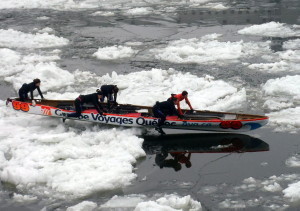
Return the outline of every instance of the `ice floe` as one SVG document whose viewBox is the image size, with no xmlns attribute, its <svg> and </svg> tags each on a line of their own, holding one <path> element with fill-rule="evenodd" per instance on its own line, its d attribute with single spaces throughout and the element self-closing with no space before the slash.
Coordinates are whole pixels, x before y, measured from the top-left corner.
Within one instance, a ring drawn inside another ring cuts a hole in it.
<svg viewBox="0 0 300 211">
<path fill-rule="evenodd" d="M 48 34 L 47 32 L 34 34 L 26 33 L 18 31 L 11 29 L 6 30 L 2 29 L 0 29 L 0 46 L 2 47 L 17 48 L 50 48 L 67 45 L 69 42 L 66 38 L 60 37 L 54 36 L 56 35 Z"/>
<path fill-rule="evenodd" d="M 12 70 L 18 71 L 21 69 L 22 71 L 14 75 L 9 76 L 5 77 L 5 81 L 10 82 L 14 87 L 16 91 L 21 87 L 23 83 L 31 83 L 34 78 L 38 78 L 42 81 L 41 86 L 41 90 L 46 91 L 50 90 L 50 89 L 54 90 L 58 90 L 63 87 L 65 87 L 74 83 L 74 75 L 69 72 L 58 67 L 57 63 L 53 62 L 49 62 L 45 63 L 43 62 L 39 62 L 33 65 L 32 64 L 23 66 L 15 65 Z"/>
<path fill-rule="evenodd" d="M 287 96 L 291 98 L 289 99 L 300 99 L 300 82 L 299 84 L 300 79 L 300 75 L 296 75 L 294 76 L 287 76 L 279 78 L 273 79 L 268 80 L 263 86 L 262 88 L 266 95 L 273 96 Z"/>
<path fill-rule="evenodd" d="M 238 209 L 263 207 L 265 209 L 285 210 L 285 209 L 294 205 L 290 202 L 298 202 L 300 198 L 299 195 L 299 184 L 297 181 L 299 177 L 299 174 L 283 174 L 279 176 L 273 175 L 266 179 L 262 180 L 251 177 L 244 179 L 241 185 L 232 187 L 232 189 L 228 190 L 227 198 L 219 203 L 219 208 L 232 209 Z M 255 193 L 261 195 L 258 197 L 254 196 L 248 193 Z M 222 191 L 222 186 L 218 186 L 218 191 Z M 227 186 L 223 186 L 227 188 Z M 267 191 L 267 195 L 265 194 Z"/>
<path fill-rule="evenodd" d="M 292 202 L 298 202 L 299 204 L 300 200 L 300 181 L 295 183 L 290 184 L 287 188 L 283 190 L 284 196 L 290 200 Z"/>
<path fill-rule="evenodd" d="M 129 184 L 136 176 L 133 172 L 133 165 L 137 158 L 145 155 L 141 147 L 142 140 L 135 135 L 140 132 L 133 129 L 128 130 L 116 129 L 107 129 L 87 124 L 77 123 L 65 126 L 57 119 L 36 116 L 35 119 L 28 118 L 27 114 L 17 113 L 5 107 L 5 103 L 1 100 L 1 113 L 0 124 L 2 129 L 0 133 L 0 155 L 1 159 L 0 170 L 0 175 L 1 181 L 10 183 L 16 185 L 17 190 L 29 192 L 35 195 L 46 195 L 51 198 L 60 197 L 83 197 L 98 191 L 111 190 L 121 188 Z"/>
<path fill-rule="evenodd" d="M 222 80 L 215 80 L 211 77 L 201 77 L 188 73 L 184 73 L 171 69 L 167 70 L 157 69 L 153 69 L 148 71 L 135 72 L 124 75 L 113 73 L 111 76 L 107 74 L 98 79 L 98 85 L 107 84 L 117 84 L 121 90 L 118 98 L 120 103 L 127 103 L 145 105 L 154 105 L 156 101 L 163 101 L 170 97 L 171 93 L 180 93 L 184 90 L 186 90 L 190 93 L 189 98 L 195 108 L 211 110 L 227 110 L 240 108 L 246 101 L 246 93 L 245 89 L 239 89 Z M 188 107 L 184 103 L 183 107 Z"/>
<path fill-rule="evenodd" d="M 136 211 L 145 210 L 151 211 L 160 210 L 165 210 L 172 211 L 181 210 L 198 211 L 202 210 L 201 203 L 191 198 L 191 196 L 189 195 L 181 197 L 176 194 L 171 194 L 169 195 L 159 196 L 157 195 L 147 199 L 145 195 L 137 195 L 119 196 L 115 196 L 107 202 L 101 206 L 101 208 L 112 209 L 117 209 L 122 207 L 125 208 L 131 208 Z"/>
<path fill-rule="evenodd" d="M 300 120 L 299 122 L 300 114 L 300 83 L 299 85 L 300 78 L 299 74 L 294 76 L 287 76 L 279 78 L 273 79 L 268 80 L 262 87 L 265 97 L 265 101 L 264 106 L 272 111 L 272 112 L 267 115 L 270 117 L 270 124 L 276 126 L 276 130 L 280 131 L 285 130 L 289 131 L 294 132 L 300 129 Z"/>
<path fill-rule="evenodd" d="M 239 34 L 250 35 L 260 36 L 267 37 L 283 37 L 281 38 L 300 36 L 300 30 L 298 26 L 296 25 L 290 25 L 282 23 L 276 22 L 268 22 L 270 23 L 266 23 L 258 25 L 253 25 L 249 27 L 247 27 L 238 31 Z"/>
<path fill-rule="evenodd" d="M 295 50 L 300 50 L 300 39 L 296 39 L 294 40 L 290 40 L 283 43 L 283 47 L 284 49 Z"/>
<path fill-rule="evenodd" d="M 183 63 L 208 64 L 223 65 L 229 63 L 235 63 L 250 57 L 259 57 L 257 56 L 270 53 L 269 42 L 255 42 L 257 43 L 240 41 L 236 42 L 229 42 L 231 41 L 224 42 L 218 41 L 218 38 L 223 35 L 219 34 L 210 34 L 204 36 L 200 38 L 182 39 L 169 42 L 167 46 L 162 48 L 152 49 L 151 52 L 155 53 L 155 58 L 161 60 L 167 61 L 173 63 Z"/>
<path fill-rule="evenodd" d="M 0 9 L 24 9 L 39 8 L 44 9 L 67 10 L 78 10 L 99 8 L 112 9 L 118 9 L 118 10 L 126 8 L 132 9 L 139 13 L 146 11 L 140 10 L 140 8 L 155 6 L 166 7 L 170 5 L 169 1 L 164 0 L 160 1 L 154 0 L 145 1 L 141 0 L 130 1 L 122 0 L 115 1 L 95 0 L 83 0 L 79 1 L 71 0 L 51 0 L 53 1 L 33 0 L 29 1 L 23 0 L 2 0 L 0 4 Z M 202 6 L 209 7 L 208 3 L 214 0 L 193 0 L 187 1 L 183 0 L 179 0 L 172 2 L 173 6 L 177 6 L 196 7 Z M 222 2 L 217 2 L 211 7 L 214 7 Z M 217 7 L 220 8 L 220 6 Z"/>
<path fill-rule="evenodd" d="M 300 106 L 299 106 L 295 108 L 289 108 L 267 114 L 270 118 L 270 124 L 273 125 L 276 131 L 283 131 L 298 132 L 300 129 Z"/>
<path fill-rule="evenodd" d="M 285 162 L 288 167 L 300 167 L 300 155 L 298 154 L 296 154 L 286 160 L 286 162 Z"/>
<path fill-rule="evenodd" d="M 142 7 L 138 8 L 133 8 L 126 11 L 126 14 L 131 15 L 137 16 L 148 15 L 152 13 L 153 13 L 153 12 L 152 8 L 145 7 Z"/>
<path fill-rule="evenodd" d="M 95 210 L 96 207 L 97 209 L 97 204 L 93 202 L 89 201 L 84 201 L 80 203 L 71 207 L 69 207 L 65 210 L 68 211 L 91 211 Z"/>
<path fill-rule="evenodd" d="M 116 14 L 114 12 L 108 11 L 98 11 L 93 13 L 92 12 L 91 16 L 105 16 L 106 17 L 113 16 Z"/>
<path fill-rule="evenodd" d="M 35 196 L 27 195 L 23 195 L 15 193 L 13 195 L 13 199 L 15 202 L 22 203 L 31 203 L 37 200 L 38 198 Z"/>
<path fill-rule="evenodd" d="M 138 52 L 137 50 L 133 50 L 131 47 L 123 46 L 109 46 L 111 47 L 106 47 L 100 48 L 92 55 L 101 60 L 115 60 L 132 57 L 132 56 Z"/>
</svg>

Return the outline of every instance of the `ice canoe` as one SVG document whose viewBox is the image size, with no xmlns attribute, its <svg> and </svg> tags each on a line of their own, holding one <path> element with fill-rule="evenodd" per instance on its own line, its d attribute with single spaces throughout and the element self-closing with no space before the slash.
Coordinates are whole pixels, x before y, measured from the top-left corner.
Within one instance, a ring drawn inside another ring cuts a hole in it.
<svg viewBox="0 0 300 211">
<path fill-rule="evenodd" d="M 176 116 L 168 116 L 163 128 L 176 129 L 207 131 L 232 132 L 241 132 L 253 130 L 261 127 L 267 124 L 269 119 L 267 116 L 259 115 L 246 114 L 223 112 L 207 111 L 195 110 L 193 113 L 187 110 L 183 110 L 184 116 L 181 120 Z M 83 106 L 84 110 L 79 118 L 74 118 L 74 120 L 79 120 L 112 125 L 135 127 L 155 127 L 159 120 L 153 116 L 151 106 L 144 106 L 125 104 L 120 104 L 107 108 L 107 113 L 104 115 L 100 115 L 93 106 L 88 104 Z M 6 104 L 11 108 L 17 111 L 32 114 L 55 117 L 62 118 L 69 113 L 75 112 L 74 101 L 72 100 L 36 100 L 36 106 L 32 105 L 31 101 L 25 102 L 21 102 L 16 98 L 8 98 Z M 107 104 L 103 104 L 103 108 L 107 106 Z"/>
</svg>

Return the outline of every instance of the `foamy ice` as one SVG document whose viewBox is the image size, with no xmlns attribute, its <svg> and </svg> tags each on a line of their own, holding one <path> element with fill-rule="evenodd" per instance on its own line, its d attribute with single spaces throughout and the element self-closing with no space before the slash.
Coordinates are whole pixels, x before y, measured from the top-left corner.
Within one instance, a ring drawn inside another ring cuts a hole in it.
<svg viewBox="0 0 300 211">
<path fill-rule="evenodd" d="M 282 23 L 276 22 L 268 22 L 270 23 L 266 23 L 258 25 L 253 25 L 249 27 L 245 27 L 245 28 L 238 31 L 239 34 L 250 35 L 260 36 L 269 37 L 280 37 L 284 38 L 289 37 L 300 37 L 300 30 L 299 25 L 290 25 Z"/>
<path fill-rule="evenodd" d="M 117 196 L 113 197 L 103 205 L 99 206 L 94 202 L 89 201 L 85 201 L 73 206 L 67 208 L 67 211 L 77 211 L 98 210 L 96 209 L 105 210 L 129 210 L 140 211 L 144 210 L 153 211 L 161 210 L 176 211 L 182 210 L 197 211 L 201 211 L 202 209 L 201 203 L 197 201 L 192 199 L 190 195 L 182 197 L 175 194 L 165 195 L 163 196 L 155 195 L 149 199 L 146 195 L 136 194 L 131 194 L 133 195 Z"/>
<path fill-rule="evenodd" d="M 286 130 L 294 132 L 298 131 L 300 128 L 300 120 L 299 122 L 300 114 L 300 85 L 299 83 L 300 79 L 300 75 L 296 75 L 294 76 L 287 76 L 279 78 L 273 79 L 268 80 L 262 87 L 264 94 L 266 100 L 265 101 L 264 106 L 272 111 L 268 114 L 270 117 L 270 124 L 274 126 L 278 131 Z"/>
<path fill-rule="evenodd" d="M 132 164 L 135 163 L 137 158 L 146 155 L 141 147 L 143 140 L 136 136 L 139 132 L 134 129 L 107 129 L 91 124 L 76 123 L 65 125 L 58 119 L 37 116 L 33 119 L 28 117 L 26 113 L 18 113 L 5 107 L 3 100 L 1 103 L 1 115 L 0 124 L 2 129 L 0 133 L 1 138 L 0 147 L 0 176 L 2 181 L 11 183 L 16 185 L 17 189 L 30 192 L 34 194 L 48 193 L 50 198 L 57 194 L 61 197 L 76 197 L 85 196 L 95 192 L 106 190 L 111 190 L 123 187 L 131 183 L 129 182 L 137 176 L 133 172 L 133 168 Z M 40 191 L 44 189 L 48 191 Z"/>
<path fill-rule="evenodd" d="M 270 47 L 268 42 L 243 42 L 245 41 L 229 42 L 231 41 L 223 42 L 218 40 L 223 34 L 208 34 L 199 38 L 183 39 L 172 41 L 170 41 L 166 47 L 162 47 L 150 50 L 154 54 L 156 59 L 167 61 L 172 63 L 195 64 L 211 64 L 220 65 L 231 64 L 245 61 L 250 58 L 260 56 L 271 53 Z"/>
<path fill-rule="evenodd" d="M 29 1 L 23 0 L 2 0 L 0 3 L 0 9 L 29 9 L 38 8 L 43 9 L 66 10 L 81 10 L 103 8 L 108 9 L 123 10 L 128 9 L 133 10 L 128 14 L 148 14 L 149 10 L 143 9 L 154 6 L 166 7 L 170 5 L 169 1 L 165 0 L 158 1 L 156 0 L 143 1 L 143 0 L 128 1 L 124 0 L 114 0 L 110 1 L 100 0 L 83 0 L 79 1 L 69 0 L 51 0 L 53 1 L 33 0 Z M 180 7 L 184 6 L 189 7 L 199 7 L 199 6 L 218 9 L 222 8 L 222 9 L 226 6 L 223 6 L 221 0 L 220 2 L 216 2 L 212 0 L 193 0 L 189 1 L 181 0 L 176 1 L 172 2 L 173 6 Z M 209 2 L 214 2 L 214 4 L 210 6 Z"/>
</svg>

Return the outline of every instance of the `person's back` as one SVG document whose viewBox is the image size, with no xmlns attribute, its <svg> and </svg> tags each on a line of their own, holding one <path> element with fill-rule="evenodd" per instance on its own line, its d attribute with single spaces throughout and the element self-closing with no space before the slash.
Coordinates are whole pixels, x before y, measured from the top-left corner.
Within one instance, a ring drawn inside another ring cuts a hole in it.
<svg viewBox="0 0 300 211">
<path fill-rule="evenodd" d="M 98 99 L 98 94 L 96 93 L 91 93 L 93 94 L 84 95 L 80 95 L 81 102 L 84 103 L 94 103 L 96 101 L 97 103 Z"/>
<path fill-rule="evenodd" d="M 190 102 L 188 98 L 188 92 L 186 91 L 181 92 L 183 93 L 178 94 L 174 95 L 176 94 L 172 94 L 171 97 L 174 97 L 178 99 L 176 104 L 178 109 L 179 114 L 183 115 L 183 113 L 180 106 L 180 101 L 185 100 L 189 107 L 190 107 L 191 111 L 193 111 L 193 107 L 192 107 Z"/>
<path fill-rule="evenodd" d="M 96 93 L 94 93 L 86 95 L 81 95 L 75 99 L 74 103 L 76 112 L 67 114 L 63 119 L 63 122 L 65 122 L 66 118 L 75 117 L 79 117 L 81 114 L 83 110 L 83 109 L 82 105 L 85 103 L 89 103 L 94 105 L 95 108 L 100 115 L 103 115 L 103 109 L 99 101 L 102 97 L 102 93 L 100 90 L 96 90 Z"/>
<path fill-rule="evenodd" d="M 178 115 L 177 110 L 176 110 L 174 102 L 173 103 L 172 99 L 169 100 L 161 102 L 157 102 L 156 104 L 158 107 L 164 114 L 169 115 L 174 115 L 172 114 Z"/>
<path fill-rule="evenodd" d="M 101 98 L 101 102 L 104 102 L 105 97 L 107 97 L 107 102 L 110 103 L 110 101 L 114 101 L 114 103 L 117 103 L 117 94 L 119 90 L 117 86 L 118 85 L 102 85 L 100 89 L 102 91 L 103 95 L 102 100 Z"/>
<path fill-rule="evenodd" d="M 101 92 L 102 90 L 103 94 L 112 94 L 114 89 L 115 85 L 102 85 L 101 88 Z"/>
</svg>

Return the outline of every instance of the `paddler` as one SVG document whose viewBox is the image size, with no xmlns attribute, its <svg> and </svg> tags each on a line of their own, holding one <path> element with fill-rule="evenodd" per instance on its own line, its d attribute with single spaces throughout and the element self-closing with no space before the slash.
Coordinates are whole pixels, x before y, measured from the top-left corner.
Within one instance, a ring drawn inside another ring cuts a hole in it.
<svg viewBox="0 0 300 211">
<path fill-rule="evenodd" d="M 155 131 L 156 129 L 160 134 L 164 135 L 165 133 L 162 129 L 162 127 L 160 126 L 164 125 L 165 120 L 166 122 L 166 117 L 169 115 L 176 115 L 180 118 L 182 118 L 182 115 L 179 114 L 175 107 L 175 105 L 178 99 L 174 97 L 172 97 L 166 101 L 162 102 L 156 102 L 152 109 L 154 116 L 154 117 L 159 118 L 157 127 L 155 127 Z"/>
<path fill-rule="evenodd" d="M 65 122 L 66 118 L 74 117 L 78 117 L 81 115 L 83 108 L 82 110 L 82 106 L 84 103 L 89 104 L 89 103 L 94 105 L 95 107 L 95 108 L 100 115 L 103 115 L 103 109 L 99 101 L 102 98 L 103 94 L 98 88 L 95 93 L 87 95 L 81 95 L 75 99 L 75 107 L 76 113 L 67 114 L 63 119 L 63 122 Z"/>
<path fill-rule="evenodd" d="M 33 100 L 33 92 L 36 88 L 38 90 L 39 94 L 40 95 L 42 99 L 44 99 L 43 95 L 40 89 L 41 81 L 41 80 L 37 78 L 38 79 L 34 79 L 33 82 L 32 82 L 28 84 L 24 83 L 21 88 L 20 87 L 18 94 L 19 92 L 19 100 L 23 102 L 29 99 L 28 94 L 30 91 L 31 100 Z"/>
<path fill-rule="evenodd" d="M 117 102 L 116 103 L 117 98 L 117 94 L 119 90 L 120 89 L 116 86 L 118 85 L 105 85 L 101 86 L 100 90 L 101 90 L 103 94 L 101 100 L 101 102 L 104 102 L 105 97 L 107 97 L 107 101 L 108 103 L 113 102 L 116 104 Z"/>
<path fill-rule="evenodd" d="M 180 107 L 180 101 L 185 100 L 185 101 L 189 106 L 192 112 L 193 110 L 193 109 L 190 102 L 188 98 L 188 92 L 186 91 L 184 91 L 180 94 L 172 94 L 171 96 L 176 98 L 179 100 L 176 103 L 178 111 L 180 115 L 183 115 L 183 113 Z"/>
</svg>

